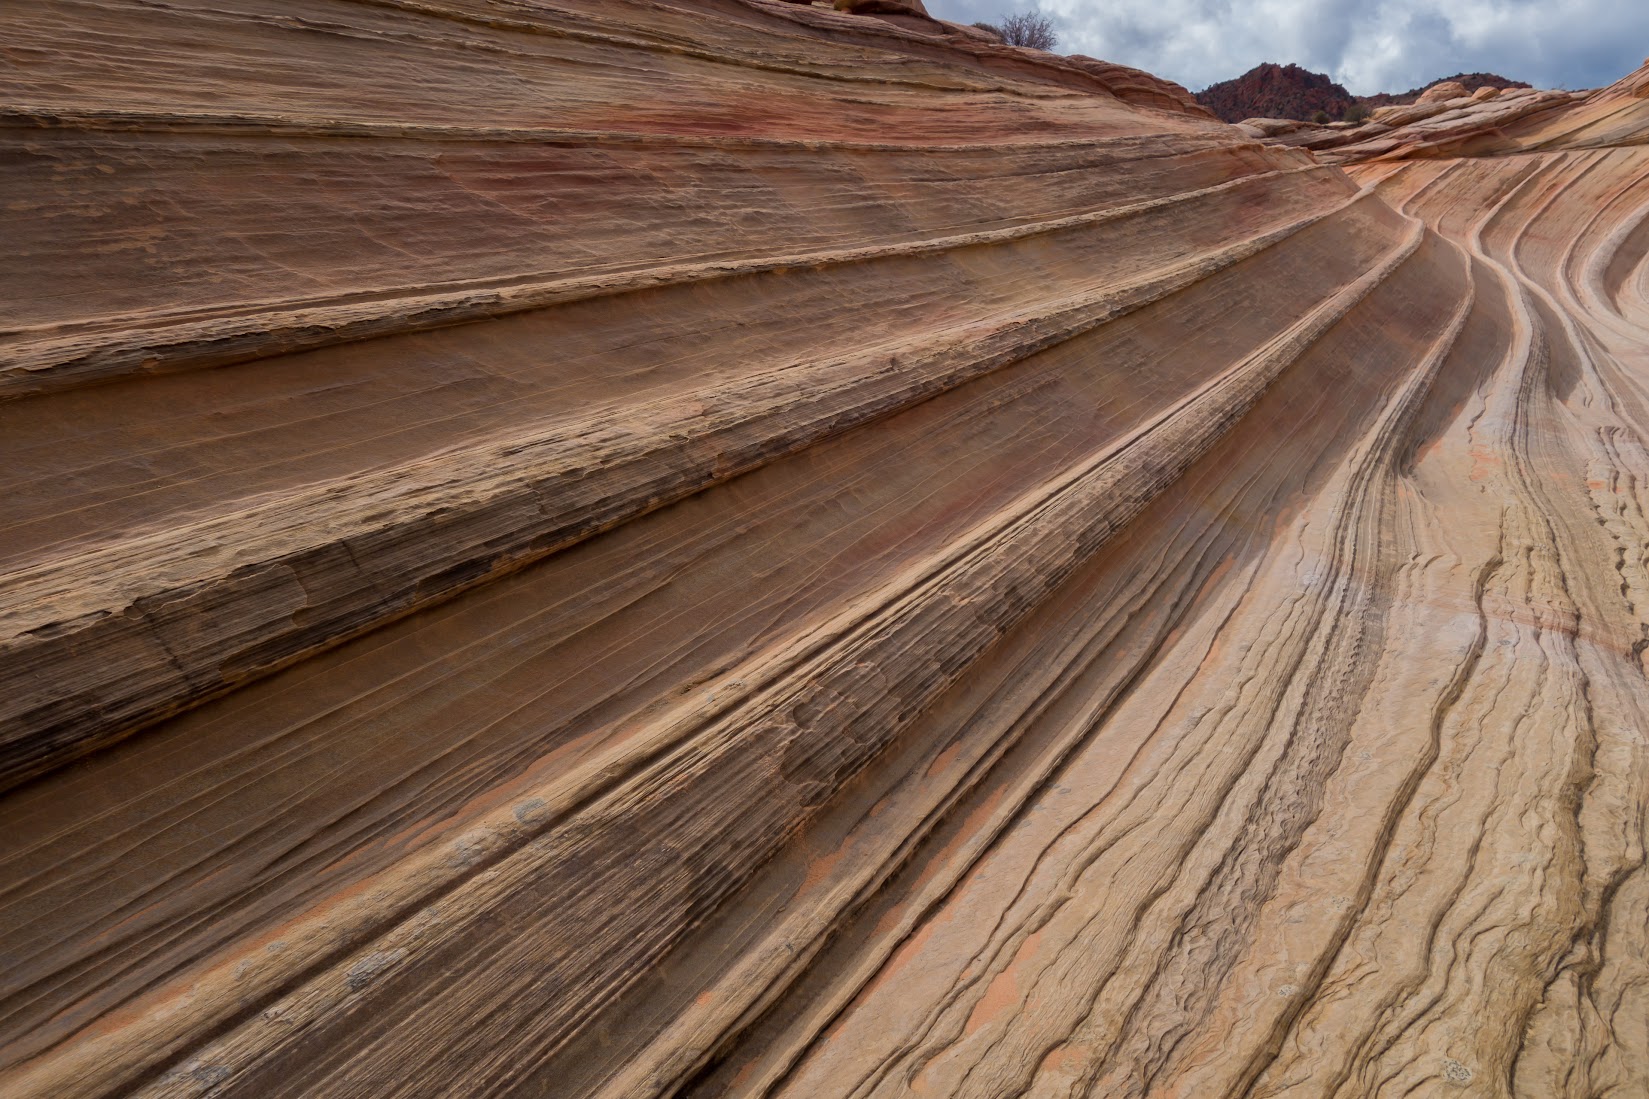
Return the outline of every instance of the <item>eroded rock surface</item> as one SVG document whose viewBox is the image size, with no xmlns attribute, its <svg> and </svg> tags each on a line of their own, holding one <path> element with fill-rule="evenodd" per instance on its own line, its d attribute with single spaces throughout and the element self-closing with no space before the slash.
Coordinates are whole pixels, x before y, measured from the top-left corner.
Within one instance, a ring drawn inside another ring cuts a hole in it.
<svg viewBox="0 0 1649 1099">
<path fill-rule="evenodd" d="M 1433 85 L 1425 90 L 1415 101 L 1416 105 L 1427 105 L 1435 103 L 1444 103 L 1471 95 L 1471 90 L 1461 83 L 1453 81 L 1444 81 Z"/>
<path fill-rule="evenodd" d="M 747 1096 L 1579 1096 L 1649 1095 L 1649 882 L 1646 878 L 1649 420 L 1649 113 L 1643 72 L 1595 95 L 1449 100 L 1319 156 L 1211 119 L 1175 86 L 1129 69 L 779 0 L 20 1 L 1 7 L 7 325 L 0 335 L 0 676 L 0 1095 L 20 1097 Z"/>
</svg>

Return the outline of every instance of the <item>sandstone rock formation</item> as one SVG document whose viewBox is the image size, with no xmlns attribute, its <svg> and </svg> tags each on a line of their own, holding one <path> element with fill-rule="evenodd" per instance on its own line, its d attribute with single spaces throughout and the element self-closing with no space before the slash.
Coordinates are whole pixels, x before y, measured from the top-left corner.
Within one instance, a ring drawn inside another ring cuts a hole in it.
<svg viewBox="0 0 1649 1099">
<path fill-rule="evenodd" d="M 1470 95 L 1470 90 L 1460 83 L 1453 81 L 1445 81 L 1436 84 L 1425 90 L 1415 101 L 1417 105 L 1428 105 L 1436 103 L 1442 103 Z"/>
<path fill-rule="evenodd" d="M 1515 134 L 1528 130 L 1533 119 L 1548 117 L 1573 120 L 1576 107 L 1594 98 L 1588 93 L 1516 88 L 1487 97 L 1475 95 L 1377 109 L 1368 123 L 1356 126 L 1341 124 L 1321 125 L 1282 119 L 1246 119 L 1238 128 L 1253 137 L 1313 151 L 1328 162 L 1347 163 L 1382 158 L 1411 159 L 1428 156 L 1495 155 L 1519 151 L 1529 144 Z"/>
<path fill-rule="evenodd" d="M 921 0 L 834 0 L 834 9 L 859 14 L 887 14 L 920 16 L 925 17 L 929 15 Z"/>
<path fill-rule="evenodd" d="M 10 1099 L 535 1096 L 1624 1096 L 1649 1094 L 1649 689 L 1649 406 L 1649 72 L 1593 95 L 1455 102 L 1320 156 L 1216 122 L 1146 74 L 779 0 L 17 0 L 0 8 L 8 322 L 0 335 L 0 678 L 0 1094 Z"/>
<path fill-rule="evenodd" d="M 1469 89 L 1480 89 L 1487 86 L 1500 90 L 1531 87 L 1528 83 L 1509 79 L 1494 73 L 1474 72 L 1456 74 L 1439 79 L 1426 86 L 1412 89 L 1402 93 L 1384 93 L 1358 97 L 1358 101 L 1371 109 L 1382 106 L 1412 104 L 1430 87 L 1446 82 L 1457 83 Z"/>
<path fill-rule="evenodd" d="M 1183 86 L 1145 71 L 1079 54 L 1071 54 L 1058 59 L 1062 63 L 1070 65 L 1097 79 L 1104 90 L 1127 103 L 1156 108 L 1203 118 L 1213 118 L 1212 113 L 1199 103 Z"/>
</svg>

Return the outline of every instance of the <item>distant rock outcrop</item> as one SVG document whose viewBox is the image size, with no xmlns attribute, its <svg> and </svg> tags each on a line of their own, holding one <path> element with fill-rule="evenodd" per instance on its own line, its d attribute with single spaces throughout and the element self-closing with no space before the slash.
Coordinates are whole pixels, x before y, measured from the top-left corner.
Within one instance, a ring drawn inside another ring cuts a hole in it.
<svg viewBox="0 0 1649 1099">
<path fill-rule="evenodd" d="M 1588 98 L 1589 93 L 1517 88 L 1504 91 L 1486 86 L 1469 95 L 1459 82 L 1441 82 L 1412 104 L 1397 104 L 1376 108 L 1366 122 L 1355 124 L 1347 122 L 1317 123 L 1289 119 L 1249 118 L 1236 125 L 1238 129 L 1264 142 L 1307 149 L 1328 162 L 1347 163 L 1387 158 L 1414 159 L 1441 156 L 1478 155 L 1518 151 L 1522 146 L 1506 132 L 1509 126 Z"/>
<path fill-rule="evenodd" d="M 1428 89 L 1442 83 L 1454 83 L 1470 90 L 1478 90 L 1487 87 L 1499 90 L 1519 89 L 1532 87 L 1528 83 L 1509 79 L 1492 73 L 1473 72 L 1455 74 L 1403 93 L 1384 93 L 1358 97 L 1358 102 L 1371 110 L 1383 106 L 1413 104 Z"/>
<path fill-rule="evenodd" d="M 1428 88 L 1415 100 L 1416 104 L 1431 104 L 1469 96 L 1470 92 L 1463 84 L 1453 81 L 1441 81 Z"/>
<path fill-rule="evenodd" d="M 1234 79 L 1214 84 L 1197 93 L 1195 99 L 1225 121 L 1235 123 L 1254 118 L 1284 118 L 1310 121 L 1319 111 L 1332 120 L 1345 119 L 1357 106 L 1366 111 L 1386 106 L 1410 104 L 1444 84 L 1451 89 L 1440 98 L 1453 98 L 1487 86 L 1494 89 L 1526 88 L 1530 85 L 1489 73 L 1463 73 L 1402 93 L 1385 93 L 1356 97 L 1326 74 L 1314 72 L 1294 64 L 1264 63 Z"/>
<path fill-rule="evenodd" d="M 1234 79 L 1212 85 L 1196 94 L 1196 99 L 1223 120 L 1232 123 L 1255 117 L 1307 119 L 1320 110 L 1332 118 L 1341 118 L 1356 100 L 1343 86 L 1324 74 L 1316 73 L 1294 64 L 1263 63 Z"/>
</svg>

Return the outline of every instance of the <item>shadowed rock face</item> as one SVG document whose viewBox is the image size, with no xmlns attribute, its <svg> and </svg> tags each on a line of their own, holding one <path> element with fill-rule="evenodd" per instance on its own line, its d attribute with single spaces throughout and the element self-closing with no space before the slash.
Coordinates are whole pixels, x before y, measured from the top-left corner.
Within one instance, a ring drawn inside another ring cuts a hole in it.
<svg viewBox="0 0 1649 1099">
<path fill-rule="evenodd" d="M 119 0 L 18 0 L 1 8 L 7 325 L 0 335 L 0 646 L 0 1095 L 11 1096 L 1170 1096 L 1633 1095 L 1649 1093 L 1646 709 L 1649 127 L 1642 72 L 1594 96 L 1417 105 L 1384 144 L 1335 146 L 1341 166 L 1207 118 L 1174 86 L 1132 70 L 786 2 L 228 0 L 143 7 Z"/>
</svg>

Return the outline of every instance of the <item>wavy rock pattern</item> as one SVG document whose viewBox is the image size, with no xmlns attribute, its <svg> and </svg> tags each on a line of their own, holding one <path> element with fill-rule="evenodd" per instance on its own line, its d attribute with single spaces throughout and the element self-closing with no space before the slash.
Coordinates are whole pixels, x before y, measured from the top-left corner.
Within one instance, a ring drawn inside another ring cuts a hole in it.
<svg viewBox="0 0 1649 1099">
<path fill-rule="evenodd" d="M 1210 120 L 1173 86 L 1122 68 L 768 0 L 183 0 L 14 0 L 1 9 L 7 326 L 0 333 L 0 647 L 0 1094 L 11 1096 L 1562 1096 L 1649 1095 L 1649 690 L 1649 390 L 1649 74 L 1519 114 L 1514 97 L 1427 115 L 1411 139 L 1322 160 Z"/>
</svg>

